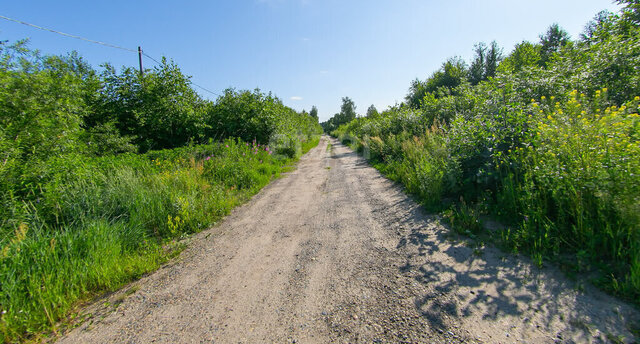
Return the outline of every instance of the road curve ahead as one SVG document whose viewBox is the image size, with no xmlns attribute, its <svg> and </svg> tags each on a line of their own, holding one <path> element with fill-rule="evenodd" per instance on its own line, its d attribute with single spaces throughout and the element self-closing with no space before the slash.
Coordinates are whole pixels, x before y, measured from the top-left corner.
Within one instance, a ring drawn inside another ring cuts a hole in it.
<svg viewBox="0 0 640 344">
<path fill-rule="evenodd" d="M 371 343 L 439 343 L 462 342 L 502 343 L 605 342 L 615 337 L 627 341 L 634 340 L 628 328 L 640 319 L 636 310 L 588 286 L 579 286 L 553 268 L 537 269 L 527 259 L 510 255 L 490 247 L 476 248 L 459 240 L 452 241 L 448 230 L 440 224 L 437 217 L 427 214 L 396 185 L 387 180 L 350 149 L 324 136 L 319 145 L 302 158 L 296 170 L 273 182 L 246 204 L 238 208 L 220 224 L 191 238 L 187 248 L 177 260 L 119 292 L 97 301 L 86 309 L 87 320 L 60 339 L 61 343 Z"/>
</svg>

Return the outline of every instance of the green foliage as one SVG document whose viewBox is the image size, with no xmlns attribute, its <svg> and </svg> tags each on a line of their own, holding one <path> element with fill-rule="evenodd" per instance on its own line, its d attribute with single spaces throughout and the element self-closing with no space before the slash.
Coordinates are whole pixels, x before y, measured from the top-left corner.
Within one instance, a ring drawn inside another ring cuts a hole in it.
<svg viewBox="0 0 640 344">
<path fill-rule="evenodd" d="M 439 70 L 435 72 L 423 82 L 418 79 L 414 80 L 405 99 L 408 106 L 415 109 L 420 107 L 422 100 L 427 94 L 431 94 L 437 97 L 448 95 L 455 91 L 457 87 L 466 82 L 468 76 L 468 72 L 466 64 L 460 57 L 453 57 L 444 62 Z"/>
<path fill-rule="evenodd" d="M 474 48 L 475 55 L 474 59 L 471 64 L 469 70 L 469 82 L 473 85 L 477 84 L 484 79 L 485 62 L 486 58 L 486 52 L 487 48 L 485 43 L 481 42 L 476 44 Z"/>
<path fill-rule="evenodd" d="M 343 97 L 342 99 L 341 112 L 336 114 L 326 122 L 320 123 L 324 131 L 325 132 L 329 133 L 337 128 L 341 125 L 350 122 L 356 118 L 356 114 L 355 109 L 356 109 L 355 104 L 349 97 Z"/>
<path fill-rule="evenodd" d="M 402 159 L 396 167 L 396 179 L 403 183 L 409 192 L 419 196 L 426 206 L 433 209 L 440 206 L 440 199 L 446 194 L 450 193 L 455 187 L 457 168 L 457 161 L 453 158 L 444 138 L 436 127 L 432 129 L 419 137 L 414 136 L 412 140 L 401 141 L 401 151 Z"/>
<path fill-rule="evenodd" d="M 637 176 L 640 171 L 639 139 L 640 119 L 637 115 L 639 102 L 638 98 L 620 107 L 602 107 L 607 94 L 597 91 L 593 99 L 573 91 L 565 104 L 546 101 L 532 104 L 532 112 L 538 112 L 537 116 L 532 116 L 529 123 L 533 136 L 528 147 L 521 147 L 502 158 L 497 163 L 507 180 L 499 194 L 499 205 L 525 217 L 515 245 L 547 255 L 554 255 L 564 251 L 574 251 L 584 250 L 600 261 L 608 262 L 615 279 L 627 275 L 628 283 L 637 279 L 633 267 L 640 254 L 638 229 L 640 205 L 636 197 L 640 191 L 640 181 Z M 637 285 L 625 284 L 632 296 L 639 297 Z"/>
<path fill-rule="evenodd" d="M 0 332 L 4 342 L 12 342 L 55 327 L 57 322 L 73 305 L 79 299 L 85 298 L 90 292 L 98 290 L 112 290 L 156 267 L 163 261 L 163 255 L 159 246 L 143 242 L 144 238 L 121 223 L 109 223 L 105 221 L 87 222 L 83 228 L 45 233 L 42 228 L 23 225 L 16 232 L 10 243 L 4 244 L 0 261 L 0 276 L 2 280 L 2 291 L 0 299 L 3 314 L 0 320 Z"/>
<path fill-rule="evenodd" d="M 366 116 L 366 117 L 371 118 L 373 118 L 379 116 L 379 113 L 375 106 L 373 104 L 367 109 Z"/>
<path fill-rule="evenodd" d="M 92 155 L 99 156 L 131 152 L 136 152 L 139 148 L 132 142 L 134 137 L 128 136 L 122 136 L 120 132 L 117 128 L 114 122 L 103 122 L 88 128 L 80 135 L 81 141 L 86 142 L 86 151 Z"/>
<path fill-rule="evenodd" d="M 40 181 L 36 201 L 27 203 L 15 198 L 10 206 L 21 216 L 0 226 L 0 277 L 2 292 L 0 296 L 0 332 L 6 342 L 53 328 L 77 300 L 98 292 L 117 288 L 128 281 L 156 268 L 170 254 L 162 249 L 165 242 L 206 228 L 263 187 L 291 161 L 273 152 L 269 146 L 229 139 L 223 142 L 161 151 L 151 151 L 144 155 L 128 154 L 91 158 L 81 155 L 68 155 L 51 158 L 47 163 L 48 169 Z M 315 139 L 303 144 L 306 150 L 319 142 Z"/>
<path fill-rule="evenodd" d="M 312 108 L 309 113 L 309 115 L 317 121 L 318 121 L 318 110 L 316 106 L 312 106 Z"/>
<path fill-rule="evenodd" d="M 615 22 L 618 18 L 616 15 L 606 10 L 603 10 L 596 15 L 585 27 L 581 36 L 581 41 L 588 44 L 592 41 L 599 40 L 601 35 L 608 36 L 613 31 L 615 26 Z"/>
<path fill-rule="evenodd" d="M 468 70 L 468 80 L 472 85 L 476 85 L 480 82 L 486 80 L 495 76 L 497 71 L 497 67 L 502 58 L 502 53 L 496 42 L 494 40 L 488 48 L 483 42 L 477 44 L 474 48 L 475 56 Z"/>
<path fill-rule="evenodd" d="M 540 46 L 524 41 L 515 46 L 514 50 L 500 64 L 497 71 L 504 73 L 513 73 L 522 71 L 524 68 L 536 66 L 540 63 L 541 56 L 540 55 Z"/>
<path fill-rule="evenodd" d="M 294 141 L 307 140 L 320 133 L 321 128 L 315 118 L 305 113 L 299 113 L 283 105 L 280 99 L 270 94 L 265 94 L 257 90 L 251 91 L 236 91 L 229 88 L 217 101 L 215 105 L 210 106 L 206 120 L 210 128 L 206 132 L 206 137 L 238 137 L 245 141 L 255 141 L 262 144 L 271 144 L 274 148 L 279 149 L 281 145 L 290 146 Z"/>
<path fill-rule="evenodd" d="M 429 93 L 426 86 L 426 82 L 423 82 L 417 78 L 411 82 L 408 93 L 405 97 L 405 102 L 409 107 L 416 108 L 420 107 L 420 103 L 423 98 Z"/>
<path fill-rule="evenodd" d="M 466 63 L 460 58 L 455 57 L 449 59 L 442 65 L 441 69 L 435 72 L 426 82 L 425 88 L 427 92 L 434 92 L 440 88 L 444 88 L 451 90 L 460 85 L 466 79 L 467 71 Z"/>
<path fill-rule="evenodd" d="M 80 67 L 83 62 L 73 55 L 67 58 L 53 57 L 43 57 L 26 49 L 24 41 L 11 46 L 0 46 L 0 83 L 4 86 L 0 90 L 0 146 L 2 150 L 0 177 L 5 182 L 16 183 L 22 167 L 30 162 L 45 159 L 52 154 L 64 154 L 83 150 L 78 138 L 82 132 L 82 120 L 87 111 L 84 100 L 83 77 L 82 71 L 73 64 L 77 63 Z"/>
<path fill-rule="evenodd" d="M 117 287 L 156 268 L 174 252 L 175 240 L 208 227 L 264 186 L 294 160 L 317 143 L 321 129 L 316 118 L 284 106 L 278 98 L 258 92 L 228 90 L 215 102 L 202 100 L 192 88 L 189 80 L 176 65 L 163 59 L 161 65 L 142 74 L 132 68 L 124 68 L 119 72 L 107 64 L 101 73 L 96 72 L 75 53 L 63 57 L 43 56 L 26 48 L 25 41 L 10 45 L 0 43 L 0 170 L 0 337 L 5 343 L 23 340 L 54 329 L 78 301 Z"/>
<path fill-rule="evenodd" d="M 564 30 L 556 23 L 555 23 L 550 26 L 545 34 L 540 36 L 540 59 L 539 64 L 544 67 L 549 63 L 555 54 L 559 53 L 561 48 L 568 44 L 570 40 L 568 33 Z"/>
<path fill-rule="evenodd" d="M 483 229 L 482 223 L 479 219 L 481 212 L 475 207 L 469 206 L 462 197 L 460 200 L 460 205 L 452 207 L 443 212 L 444 217 L 454 231 L 464 235 L 471 236 L 479 234 Z"/>
<path fill-rule="evenodd" d="M 495 77 L 499 63 L 503 59 L 502 50 L 494 40 L 490 45 L 487 51 L 486 61 L 485 65 L 484 74 L 484 80 Z"/>
<path fill-rule="evenodd" d="M 463 82 L 442 88 L 427 88 L 436 78 L 413 82 L 405 104 L 390 108 L 377 116 L 358 118 L 334 130 L 333 134 L 350 142 L 389 177 L 400 182 L 425 205 L 432 209 L 442 210 L 454 229 L 469 235 L 480 235 L 484 230 L 480 218 L 488 215 L 499 218 L 507 227 L 495 235 L 514 251 L 529 253 L 539 264 L 544 259 L 564 259 L 577 255 L 579 263 L 574 267 L 579 273 L 586 270 L 600 272 L 599 286 L 640 303 L 640 201 L 640 116 L 639 28 L 629 24 L 628 14 L 620 16 L 601 14 L 578 42 L 570 42 L 565 32 L 554 24 L 542 38 L 539 45 L 522 41 L 500 64 L 494 77 L 482 81 L 485 71 L 481 67 L 487 51 L 483 45 L 476 46 L 477 55 L 470 72 L 475 85 Z"/>
<path fill-rule="evenodd" d="M 623 13 L 623 20 L 631 23 L 636 26 L 640 24 L 640 1 L 636 0 L 615 0 L 619 4 L 623 4 L 624 6 L 622 13 Z"/>
<path fill-rule="evenodd" d="M 87 126 L 93 127 L 99 124 L 112 123 L 118 128 L 122 136 L 131 137 L 141 152 L 156 149 L 179 147 L 191 141 L 201 142 L 204 137 L 206 104 L 191 87 L 189 77 L 185 76 L 175 64 L 164 59 L 161 65 L 146 71 L 142 76 L 135 68 L 129 67 L 125 68 L 118 74 L 113 67 L 106 65 L 101 77 L 103 84 L 93 112 L 86 118 Z"/>
</svg>

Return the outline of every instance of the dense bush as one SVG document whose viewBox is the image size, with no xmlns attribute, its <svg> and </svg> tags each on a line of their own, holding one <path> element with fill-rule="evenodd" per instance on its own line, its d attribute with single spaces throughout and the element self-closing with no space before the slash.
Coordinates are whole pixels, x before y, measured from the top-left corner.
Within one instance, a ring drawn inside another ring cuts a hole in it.
<svg viewBox="0 0 640 344">
<path fill-rule="evenodd" d="M 164 239 L 174 239 L 206 228 L 268 183 L 290 161 L 277 156 L 268 146 L 227 139 L 222 143 L 151 152 L 143 155 L 130 154 L 90 158 L 79 155 L 68 155 L 48 160 L 49 168 L 36 200 L 29 203 L 14 203 L 13 213 L 21 214 L 11 226 L 3 226 L 0 235 L 0 278 L 2 282 L 0 330 L 6 342 L 50 328 L 80 299 L 100 290 L 111 290 L 136 277 L 155 268 L 166 259 L 168 251 L 162 248 Z"/>
<path fill-rule="evenodd" d="M 329 133 L 337 128 L 341 125 L 350 122 L 356 118 L 356 108 L 354 102 L 348 97 L 343 97 L 342 100 L 341 111 L 333 116 L 325 122 L 321 123 L 324 132 Z"/>
<path fill-rule="evenodd" d="M 106 290 L 112 290 L 156 267 L 174 252 L 174 240 L 208 227 L 265 185 L 301 154 L 317 143 L 321 129 L 315 117 L 289 109 L 278 98 L 259 92 L 227 90 L 215 103 L 200 98 L 176 65 L 163 59 L 161 65 L 142 74 L 130 67 L 118 72 L 107 64 L 99 74 L 74 53 L 64 57 L 43 56 L 26 48 L 25 41 L 11 45 L 0 43 L 0 238 L 0 335 L 4 342 L 14 342 L 54 328 L 78 301 Z"/>
<path fill-rule="evenodd" d="M 412 86 L 406 103 L 389 109 L 374 118 L 357 118 L 334 131 L 334 135 L 345 138 L 367 154 L 375 165 L 390 177 L 399 181 L 431 209 L 442 210 L 457 230 L 472 234 L 482 231 L 481 215 L 497 216 L 507 227 L 498 237 L 513 250 L 527 252 L 540 264 L 545 257 L 565 261 L 567 256 L 573 256 L 571 267 L 574 271 L 601 271 L 599 285 L 640 303 L 640 154 L 639 84 L 640 70 L 640 29 L 627 19 L 631 14 L 628 6 L 623 15 L 599 14 L 580 41 L 569 41 L 559 27 L 553 25 L 538 44 L 526 42 L 519 44 L 498 66 L 496 75 L 473 86 L 463 80 L 455 86 L 426 91 Z M 418 102 L 415 97 L 418 92 L 425 92 Z M 429 85 L 433 80 L 427 80 L 420 85 Z"/>
<path fill-rule="evenodd" d="M 189 142 L 202 142 L 208 124 L 204 121 L 207 105 L 191 87 L 189 78 L 181 73 L 177 66 L 163 59 L 163 64 L 141 75 L 135 68 L 125 68 L 118 74 L 113 67 L 106 65 L 100 77 L 102 84 L 96 100 L 92 105 L 92 110 L 86 121 L 88 127 L 94 127 L 98 124 L 113 123 L 123 137 L 131 137 L 133 142 L 142 151 L 157 149 L 180 147 Z"/>
<path fill-rule="evenodd" d="M 299 113 L 283 105 L 279 99 L 270 94 L 265 95 L 258 90 L 252 91 L 243 91 L 239 92 L 229 88 L 207 112 L 205 121 L 208 125 L 206 132 L 207 137 L 238 137 L 248 142 L 255 140 L 262 144 L 278 142 L 283 143 L 287 139 L 296 141 L 300 139 L 307 140 L 320 132 L 316 118 L 305 113 Z"/>
</svg>

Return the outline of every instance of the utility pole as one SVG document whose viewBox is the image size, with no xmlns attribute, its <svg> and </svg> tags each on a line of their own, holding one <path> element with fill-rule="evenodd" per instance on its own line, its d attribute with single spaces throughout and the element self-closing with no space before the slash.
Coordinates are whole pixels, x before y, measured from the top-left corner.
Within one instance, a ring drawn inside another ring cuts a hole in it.
<svg viewBox="0 0 640 344">
<path fill-rule="evenodd" d="M 139 64 L 140 73 L 142 76 L 144 72 L 143 72 L 142 55 L 142 50 L 140 46 L 138 46 Z"/>
</svg>

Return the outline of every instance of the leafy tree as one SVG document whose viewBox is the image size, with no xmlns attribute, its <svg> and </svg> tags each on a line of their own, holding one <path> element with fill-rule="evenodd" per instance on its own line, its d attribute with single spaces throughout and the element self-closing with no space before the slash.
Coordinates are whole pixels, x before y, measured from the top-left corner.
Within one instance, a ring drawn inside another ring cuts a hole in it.
<svg viewBox="0 0 640 344">
<path fill-rule="evenodd" d="M 215 104 L 211 104 L 207 107 L 205 119 L 206 126 L 205 137 L 217 139 L 233 137 L 238 137 L 245 141 L 255 140 L 259 143 L 264 144 L 280 139 L 289 141 L 308 138 L 320 130 L 316 120 L 305 113 L 299 113 L 283 104 L 281 100 L 270 93 L 266 94 L 257 89 L 253 91 L 237 91 L 233 89 L 227 89 L 222 96 L 218 98 Z"/>
<path fill-rule="evenodd" d="M 495 77 L 498 65 L 503 58 L 502 54 L 502 50 L 494 40 L 492 42 L 487 50 L 485 67 L 484 70 L 484 78 L 485 80 L 489 78 Z"/>
<path fill-rule="evenodd" d="M 475 85 L 482 81 L 489 79 L 487 78 L 495 77 L 498 65 L 502 59 L 502 51 L 494 40 L 489 46 L 482 42 L 475 45 L 474 49 L 475 55 L 468 72 L 469 74 L 468 79 L 471 84 Z"/>
<path fill-rule="evenodd" d="M 277 110 L 283 106 L 281 101 L 269 94 L 267 95 L 261 92 L 257 89 L 253 91 L 237 91 L 233 89 L 227 89 L 214 105 L 209 108 L 206 121 L 208 125 L 206 136 L 216 138 L 239 137 L 246 141 L 256 140 L 261 143 L 267 143 L 277 128 L 278 115 Z"/>
<path fill-rule="evenodd" d="M 44 57 L 27 49 L 25 40 L 12 45 L 0 45 L 0 124 L 1 170 L 9 171 L 12 166 L 16 167 L 29 160 L 44 160 L 49 156 L 83 150 L 78 140 L 82 130 L 83 117 L 89 112 L 85 101 L 87 89 L 84 79 L 94 77 L 85 70 L 86 64 L 75 55 L 64 57 L 51 56 Z"/>
<path fill-rule="evenodd" d="M 586 24 L 582 34 L 580 36 L 581 41 L 588 44 L 593 41 L 597 39 L 601 39 L 613 32 L 613 27 L 617 19 L 616 15 L 606 10 L 603 10 L 597 14 L 591 21 Z"/>
<path fill-rule="evenodd" d="M 315 118 L 316 122 L 318 119 L 318 110 L 316 106 L 312 106 L 312 108 L 309 114 L 311 117 Z"/>
<path fill-rule="evenodd" d="M 321 123 L 324 132 L 330 133 L 341 125 L 348 123 L 352 121 L 356 118 L 356 107 L 354 102 L 348 97 L 343 97 L 342 100 L 341 111 L 333 116 L 325 122 Z"/>
<path fill-rule="evenodd" d="M 458 57 L 452 57 L 443 63 L 442 67 L 437 71 L 427 80 L 425 88 L 427 92 L 434 92 L 440 88 L 445 88 L 450 91 L 461 84 L 467 78 L 467 69 L 466 64 L 462 58 Z"/>
<path fill-rule="evenodd" d="M 520 72 L 524 67 L 539 66 L 540 57 L 540 46 L 527 41 L 523 41 L 515 46 L 514 50 L 500 64 L 498 68 L 500 71 L 507 72 Z"/>
<path fill-rule="evenodd" d="M 379 113 L 375 106 L 373 104 L 367 109 L 366 116 L 368 118 L 374 118 L 379 116 Z"/>
<path fill-rule="evenodd" d="M 485 43 L 481 42 L 474 46 L 475 57 L 474 58 L 469 69 L 469 80 L 472 85 L 475 85 L 485 79 L 485 74 L 486 58 L 487 48 Z"/>
<path fill-rule="evenodd" d="M 321 123 L 321 127 L 322 127 L 324 132 L 329 133 L 330 133 L 338 127 L 339 127 L 338 120 L 339 122 L 340 113 L 335 113 L 330 119 L 326 121 Z"/>
<path fill-rule="evenodd" d="M 133 143 L 134 137 L 132 136 L 123 136 L 118 129 L 115 122 L 109 121 L 110 122 L 98 123 L 91 127 L 87 127 L 80 137 L 83 142 L 86 143 L 86 152 L 96 156 L 110 155 L 129 152 L 134 154 L 139 148 Z"/>
<path fill-rule="evenodd" d="M 355 104 L 351 98 L 347 97 L 343 97 L 342 102 L 340 114 L 340 122 L 343 123 L 347 123 L 351 121 L 356 118 L 356 111 L 355 113 L 356 108 Z"/>
<path fill-rule="evenodd" d="M 405 97 L 405 101 L 407 105 L 411 108 L 419 108 L 422 100 L 428 91 L 427 92 L 426 86 L 426 82 L 423 82 L 416 78 L 411 82 L 408 93 Z"/>
<path fill-rule="evenodd" d="M 543 67 L 547 66 L 551 59 L 554 55 L 560 52 L 561 48 L 565 46 L 570 40 L 569 34 L 556 23 L 554 23 L 548 28 L 546 33 L 540 36 L 540 53 L 541 57 L 539 63 Z"/>
<path fill-rule="evenodd" d="M 497 75 L 489 82 L 479 82 L 492 72 L 488 62 L 489 48 L 479 44 L 468 74 L 470 83 L 445 83 L 447 71 L 443 66 L 425 81 L 413 80 L 405 105 L 388 109 L 376 118 L 359 118 L 333 131 L 334 135 L 355 137 L 356 149 L 366 149 L 382 171 L 402 183 L 425 204 L 450 209 L 446 213 L 464 232 L 480 231 L 482 227 L 459 219 L 480 209 L 497 209 L 496 216 L 518 226 L 517 235 L 509 239 L 514 248 L 532 253 L 541 264 L 543 256 L 577 254 L 597 271 L 601 269 L 603 285 L 618 294 L 640 303 L 640 249 L 638 199 L 640 180 L 638 109 L 640 98 L 640 33 L 639 24 L 640 0 L 617 1 L 627 5 L 619 17 L 603 11 L 588 25 L 580 42 L 572 42 L 564 31 L 555 23 L 540 38 L 540 43 L 521 42 L 497 67 Z"/>
<path fill-rule="evenodd" d="M 616 0 L 615 2 L 619 4 L 624 5 L 624 7 L 622 11 L 623 15 L 622 14 L 623 20 L 631 23 L 635 25 L 640 25 L 640 0 Z"/>
<path fill-rule="evenodd" d="M 467 80 L 468 72 L 465 61 L 458 57 L 452 57 L 442 64 L 441 68 L 432 74 L 426 81 L 422 82 L 418 79 L 414 80 L 411 85 L 409 92 L 405 98 L 406 104 L 411 108 L 419 108 L 424 97 L 429 93 L 436 93 L 436 91 L 446 94 L 453 92 L 455 88 Z"/>
<path fill-rule="evenodd" d="M 191 87 L 190 78 L 182 73 L 177 65 L 163 58 L 161 65 L 146 71 L 142 76 L 135 68 L 127 67 L 118 75 L 113 67 L 106 65 L 102 77 L 104 81 L 104 85 L 101 91 L 101 103 L 89 122 L 95 124 L 112 122 L 120 131 L 123 136 L 131 136 L 142 152 L 152 149 L 172 148 L 181 146 L 193 140 L 198 141 L 203 140 L 204 128 L 204 117 L 205 103 Z"/>
</svg>

